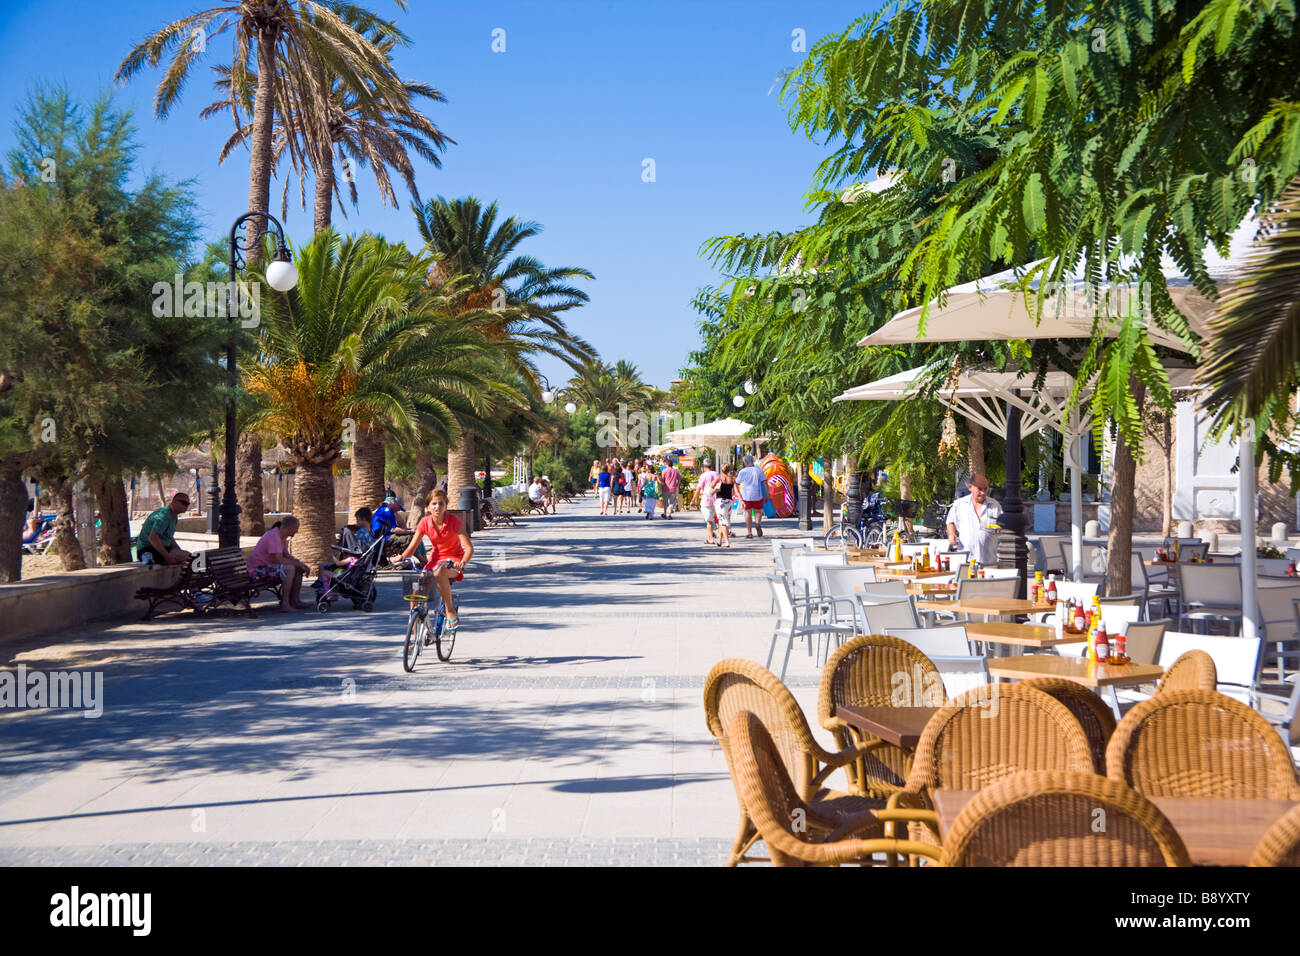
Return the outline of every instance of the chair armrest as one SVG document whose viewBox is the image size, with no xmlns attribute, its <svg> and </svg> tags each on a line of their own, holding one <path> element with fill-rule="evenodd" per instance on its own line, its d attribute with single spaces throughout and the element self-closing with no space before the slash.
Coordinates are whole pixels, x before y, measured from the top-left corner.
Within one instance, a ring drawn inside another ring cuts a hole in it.
<svg viewBox="0 0 1300 956">
<path fill-rule="evenodd" d="M 825 765 L 810 782 L 810 789 L 816 790 L 835 771 L 878 749 L 893 746 L 878 738 L 873 738 L 863 743 L 854 745 L 834 754 L 824 751 L 817 755 L 819 759 Z"/>
<path fill-rule="evenodd" d="M 828 858 L 824 861 L 831 865 L 856 862 L 878 853 L 885 853 L 900 856 L 923 856 L 938 862 L 941 858 L 941 851 L 939 847 L 908 840 L 882 839 L 877 838 L 868 840 L 846 840 L 824 846 Z"/>
</svg>

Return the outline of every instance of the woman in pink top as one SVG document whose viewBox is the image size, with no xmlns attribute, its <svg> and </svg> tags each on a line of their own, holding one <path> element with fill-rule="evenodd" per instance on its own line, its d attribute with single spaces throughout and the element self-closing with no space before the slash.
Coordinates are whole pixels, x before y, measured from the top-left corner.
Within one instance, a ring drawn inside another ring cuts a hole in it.
<svg viewBox="0 0 1300 956">
<path fill-rule="evenodd" d="M 312 605 L 299 600 L 303 576 L 308 570 L 308 566 L 288 553 L 288 541 L 299 529 L 299 520 L 292 516 L 287 516 L 274 524 L 258 541 L 249 558 L 247 567 L 250 578 L 271 578 L 278 577 L 282 580 L 280 609 L 285 612 L 309 609 Z"/>
</svg>

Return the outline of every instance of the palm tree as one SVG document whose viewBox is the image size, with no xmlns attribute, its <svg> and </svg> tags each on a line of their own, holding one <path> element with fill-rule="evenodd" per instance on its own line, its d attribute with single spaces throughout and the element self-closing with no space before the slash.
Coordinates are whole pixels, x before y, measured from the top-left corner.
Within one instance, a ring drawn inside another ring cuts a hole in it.
<svg viewBox="0 0 1300 956">
<path fill-rule="evenodd" d="M 1243 418 L 1265 417 L 1280 426 L 1288 417 L 1290 400 L 1300 376 L 1300 177 L 1292 179 L 1264 220 L 1265 233 L 1245 273 L 1224 293 L 1217 316 L 1211 322 L 1205 360 L 1197 377 L 1212 388 L 1205 405 L 1220 409 L 1221 418 L 1239 423 Z"/>
<path fill-rule="evenodd" d="M 179 99 L 191 69 L 209 41 L 233 29 L 232 60 L 227 68 L 234 91 L 252 90 L 248 210 L 269 212 L 269 189 L 272 172 L 276 108 L 312 129 L 312 142 L 328 141 L 330 92 L 322 78 L 332 73 L 353 94 L 366 103 L 377 97 L 399 102 L 404 94 L 402 83 L 392 72 L 387 53 L 366 34 L 408 42 L 397 26 L 357 7 L 347 6 L 345 19 L 334 5 L 304 0 L 226 0 L 222 5 L 208 8 L 162 27 L 133 48 L 119 67 L 114 80 L 124 82 L 146 66 L 156 67 L 167 57 L 170 61 L 156 91 L 154 106 L 157 118 L 165 118 Z M 238 480 L 242 532 L 259 535 L 263 529 L 261 485 L 261 443 L 256 436 L 242 435 L 239 443 Z M 261 259 L 263 223 L 255 219 L 249 223 L 248 269 L 255 272 Z M 237 128 L 244 125 L 241 117 L 246 102 L 236 95 L 231 99 Z M 397 0 L 399 7 L 405 10 L 405 0 Z"/>
<path fill-rule="evenodd" d="M 432 432 L 451 442 L 459 439 L 461 416 L 474 416 L 468 393 L 503 388 L 477 371 L 469 359 L 484 352 L 483 341 L 467 324 L 427 313 L 423 282 L 429 262 L 412 258 L 405 248 L 371 236 L 341 238 L 329 229 L 298 251 L 299 284 L 288 294 L 270 293 L 262 311 L 263 334 L 257 361 L 246 367 L 245 386 L 260 402 L 256 426 L 284 436 L 296 469 L 295 500 L 302 527 L 298 556 L 311 565 L 326 558 L 335 532 L 332 466 L 340 459 L 347 420 L 411 436 Z"/>
<path fill-rule="evenodd" d="M 301 204 L 306 205 L 305 179 L 308 167 L 315 173 L 314 232 L 320 232 L 331 225 L 333 200 L 336 195 L 343 210 L 335 163 L 341 161 L 352 205 L 359 203 L 352 166 L 372 168 L 382 203 L 398 204 L 388 169 L 398 173 L 417 203 L 420 199 L 409 149 L 438 169 L 442 166 L 439 154 L 454 142 L 417 108 L 416 99 L 445 102 L 444 94 L 427 84 L 401 80 L 402 97 L 397 101 L 378 95 L 367 98 L 359 96 L 332 70 L 319 83 L 329 91 L 323 126 L 295 112 L 290 102 L 276 104 L 280 122 L 275 132 L 272 160 L 277 169 L 286 156 L 298 179 Z M 237 118 L 250 110 L 257 79 L 255 74 L 246 77 L 246 87 L 234 92 L 231 69 L 218 65 L 216 87 L 225 96 L 201 112 L 203 118 L 229 112 Z M 222 163 L 238 145 L 246 144 L 252 132 L 252 123 L 242 123 L 228 139 L 218 158 Z M 386 55 L 390 55 L 396 41 L 389 35 L 377 30 L 371 41 Z M 288 193 L 293 176 L 286 175 L 282 195 L 282 214 L 287 216 Z"/>
<path fill-rule="evenodd" d="M 421 238 L 440 259 L 428 278 L 432 287 L 454 280 L 465 282 L 459 295 L 460 311 L 480 316 L 473 324 L 485 340 L 501 347 L 503 360 L 523 375 L 535 390 L 539 379 L 531 357 L 540 353 L 558 357 L 575 367 L 595 356 L 591 345 L 569 332 L 559 314 L 590 300 L 585 292 L 569 284 L 575 278 L 595 279 L 590 271 L 577 267 L 547 268 L 533 257 L 514 254 L 523 242 L 541 232 L 539 224 L 508 218 L 497 224 L 497 203 L 483 207 L 474 196 L 450 201 L 440 196 L 422 205 L 412 204 Z M 474 485 L 476 458 L 474 430 L 466 429 L 462 441 L 448 451 L 448 491 L 454 502 L 460 488 Z"/>
</svg>

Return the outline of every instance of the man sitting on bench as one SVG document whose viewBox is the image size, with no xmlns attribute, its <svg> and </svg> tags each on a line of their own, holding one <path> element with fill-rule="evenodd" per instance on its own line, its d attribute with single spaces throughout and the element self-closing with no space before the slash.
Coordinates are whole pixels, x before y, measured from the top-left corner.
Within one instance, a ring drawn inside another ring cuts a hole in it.
<svg viewBox="0 0 1300 956">
<path fill-rule="evenodd" d="M 142 563 L 175 564 L 187 565 L 193 554 L 180 548 L 174 540 L 178 516 L 186 512 L 190 506 L 190 500 L 184 492 L 178 492 L 173 497 L 169 505 L 154 511 L 146 518 L 136 541 L 139 558 Z"/>
<path fill-rule="evenodd" d="M 528 495 L 530 503 L 535 509 L 539 509 L 546 515 L 549 502 L 546 491 L 538 476 L 533 476 L 532 481 L 528 488 Z"/>
</svg>

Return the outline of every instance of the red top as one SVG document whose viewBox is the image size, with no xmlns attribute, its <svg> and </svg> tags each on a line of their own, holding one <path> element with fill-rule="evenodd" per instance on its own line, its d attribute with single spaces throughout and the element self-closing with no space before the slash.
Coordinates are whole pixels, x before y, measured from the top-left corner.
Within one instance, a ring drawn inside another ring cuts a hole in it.
<svg viewBox="0 0 1300 956">
<path fill-rule="evenodd" d="M 433 570 L 441 560 L 461 560 L 464 556 L 464 551 L 459 538 L 463 526 L 461 521 L 456 515 L 448 513 L 444 516 L 444 520 L 441 531 L 435 526 L 432 515 L 426 515 L 417 525 L 417 542 L 421 535 L 428 537 L 433 546 L 424 570 Z"/>
</svg>

